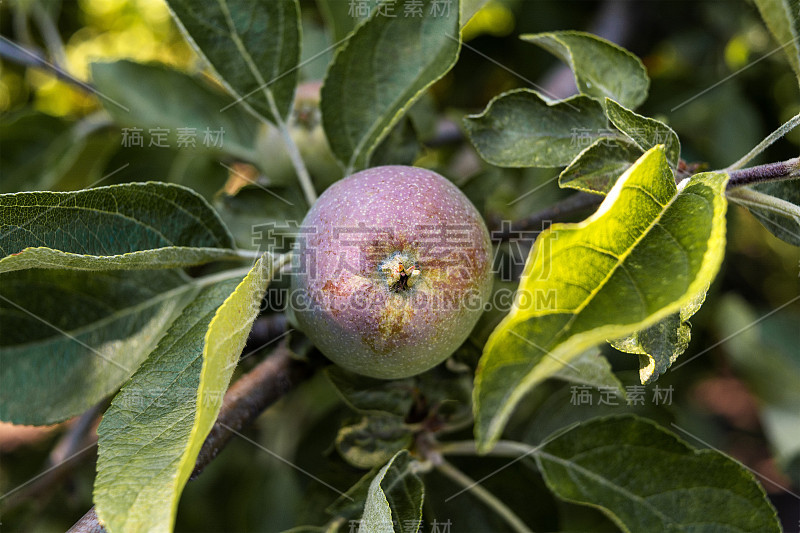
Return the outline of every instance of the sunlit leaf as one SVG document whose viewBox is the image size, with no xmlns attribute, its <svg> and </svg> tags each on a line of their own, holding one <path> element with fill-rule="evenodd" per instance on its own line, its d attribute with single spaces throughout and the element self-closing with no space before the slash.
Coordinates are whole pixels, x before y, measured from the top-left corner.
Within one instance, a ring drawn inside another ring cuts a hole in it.
<svg viewBox="0 0 800 533">
<path fill-rule="evenodd" d="M 271 275 L 271 264 L 263 256 L 242 281 L 236 279 L 219 282 L 203 289 L 176 320 L 148 359 L 114 399 L 99 428 L 99 452 L 94 497 L 98 516 L 109 531 L 170 531 L 174 523 L 179 497 L 194 467 L 197 456 L 218 415 L 225 392 L 260 306 L 261 300 Z"/>
<path fill-rule="evenodd" d="M 476 420 L 475 430 L 480 451 L 487 451 L 499 436 L 513 408 L 527 391 L 565 366 L 585 350 L 606 340 L 622 337 L 646 328 L 696 301 L 716 275 L 724 252 L 726 200 L 723 194 L 728 175 L 721 173 L 696 174 L 678 192 L 663 149 L 661 145 L 648 151 L 619 179 L 596 213 L 581 223 L 554 225 L 539 236 L 527 261 L 512 311 L 495 330 L 487 342 L 477 373 L 474 400 Z"/>
</svg>

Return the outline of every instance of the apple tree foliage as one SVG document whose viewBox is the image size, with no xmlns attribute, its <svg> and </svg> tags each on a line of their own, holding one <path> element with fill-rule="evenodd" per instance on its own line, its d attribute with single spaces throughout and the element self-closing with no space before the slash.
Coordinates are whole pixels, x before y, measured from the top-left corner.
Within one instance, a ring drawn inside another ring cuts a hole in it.
<svg viewBox="0 0 800 533">
<path fill-rule="evenodd" d="M 328 515 L 295 531 L 394 531 L 427 531 L 436 520 L 469 516 L 471 528 L 530 530 L 523 517 L 526 487 L 559 509 L 594 508 L 606 523 L 623 531 L 779 531 L 776 513 L 755 476 L 732 458 L 706 447 L 653 413 L 621 410 L 568 416 L 562 382 L 603 387 L 624 401 L 625 389 L 603 354 L 608 345 L 638 357 L 640 383 L 653 383 L 673 366 L 690 343 L 691 317 L 700 309 L 725 257 L 728 201 L 744 205 L 772 234 L 798 247 L 800 198 L 797 180 L 747 187 L 730 186 L 731 173 L 760 153 L 767 143 L 728 169 L 684 173 L 680 138 L 668 124 L 635 111 L 648 97 L 648 71 L 635 55 L 599 37 L 576 30 L 522 35 L 520 39 L 557 57 L 571 69 L 579 94 L 558 100 L 536 88 L 513 89 L 495 96 L 482 112 L 463 117 L 463 131 L 479 156 L 491 166 L 505 168 L 559 168 L 558 186 L 596 195 L 599 208 L 580 223 L 555 223 L 539 235 L 527 256 L 510 311 L 487 318 L 449 364 L 404 380 L 384 381 L 357 376 L 331 366 L 321 371 L 352 415 L 324 436 L 344 468 L 360 472 L 340 497 L 318 502 Z M 291 258 L 289 254 L 252 252 L 247 237 L 253 224 L 300 220 L 321 187 L 298 168 L 298 181 L 272 175 L 269 192 L 283 201 L 247 200 L 255 187 L 243 186 L 224 199 L 166 176 L 142 174 L 92 188 L 64 169 L 33 178 L 23 174 L 5 176 L 0 203 L 0 421 L 39 426 L 62 422 L 111 397 L 100 424 L 93 504 L 107 531 L 169 531 L 202 444 L 211 431 L 268 287 Z M 118 127 L 225 128 L 224 145 L 197 148 L 184 163 L 191 169 L 218 160 L 247 162 L 269 177 L 274 160 L 264 153 L 264 137 L 277 132 L 286 138 L 302 59 L 303 28 L 298 0 L 168 0 L 170 12 L 188 42 L 204 61 L 217 86 L 167 67 L 124 60 L 92 64 L 91 80 L 107 113 Z M 409 139 L 426 131 L 427 91 L 452 69 L 462 52 L 461 29 L 483 2 L 463 0 L 432 16 L 443 2 L 399 0 L 394 11 L 419 4 L 427 17 L 387 16 L 376 1 L 362 21 L 346 16 L 346 2 L 318 1 L 332 41 L 319 107 L 324 134 L 343 175 L 382 163 L 408 163 Z M 760 361 L 752 357 L 765 337 L 747 304 L 731 299 L 718 321 L 726 335 L 747 334 L 732 340 L 733 365 L 744 370 L 765 399 L 765 425 L 783 465 L 798 461 L 798 360 L 776 343 Z M 756 0 L 757 7 L 779 43 L 800 80 L 800 11 L 795 0 Z M 516 463 L 510 477 L 523 494 L 504 502 L 492 493 L 491 475 L 510 463 Z M 56 155 L 77 164 L 87 139 L 73 134 Z M 455 507 L 446 499 L 465 488 L 480 508 Z M 473 480 L 453 465 L 467 455 L 479 465 Z M 797 116 L 767 141 L 780 137 L 798 123 Z M 587 145 L 575 144 L 574 131 L 587 131 Z M 287 156 L 297 165 L 304 146 Z"/>
</svg>

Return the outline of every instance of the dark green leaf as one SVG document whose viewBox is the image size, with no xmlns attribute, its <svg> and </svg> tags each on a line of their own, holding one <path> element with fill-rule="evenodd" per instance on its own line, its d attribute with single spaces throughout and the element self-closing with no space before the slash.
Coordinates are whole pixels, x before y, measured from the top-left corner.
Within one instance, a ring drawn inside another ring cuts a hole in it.
<svg viewBox="0 0 800 533">
<path fill-rule="evenodd" d="M 559 176 L 559 185 L 594 193 L 606 194 L 613 186 L 616 181 L 642 154 L 642 150 L 628 142 L 618 139 L 598 139 L 579 154 Z"/>
<path fill-rule="evenodd" d="M 728 177 L 722 173 L 696 174 L 678 192 L 662 147 L 656 147 L 644 154 L 617 182 L 595 214 L 578 224 L 555 224 L 539 236 L 528 258 L 512 311 L 494 331 L 486 344 L 476 376 L 474 398 L 476 422 L 475 430 L 480 451 L 488 451 L 499 436 L 513 408 L 527 391 L 560 370 L 582 352 L 611 338 L 619 338 L 649 327 L 660 320 L 700 301 L 717 272 L 724 253 L 726 204 L 724 192 Z"/>
<path fill-rule="evenodd" d="M 220 282 L 203 289 L 174 322 L 151 355 L 114 399 L 99 428 L 99 453 L 94 496 L 98 517 L 109 531 L 170 531 L 173 527 L 180 495 L 194 467 L 197 456 L 222 407 L 222 399 L 260 307 L 260 303 L 272 272 L 270 261 L 262 257 L 243 280 L 234 279 Z"/>
<path fill-rule="evenodd" d="M 496 96 L 481 114 L 467 116 L 464 121 L 471 141 L 483 159 L 492 164 L 505 167 L 555 167 L 568 164 L 589 144 L 599 139 L 613 138 L 618 134 L 608 129 L 602 106 L 597 101 L 585 96 L 576 96 L 554 103 L 549 103 L 536 92 L 528 89 L 518 89 Z"/>
<path fill-rule="evenodd" d="M 63 270 L 26 270 L 1 274 L 0 279 L 0 318 L 3 335 L 0 350 L 0 420 L 23 424 L 51 424 L 81 413 L 110 394 L 129 378 L 152 349 L 174 318 L 191 299 L 197 289 L 181 275 L 171 271 L 117 271 L 87 272 Z"/>
<path fill-rule="evenodd" d="M 347 462 L 358 468 L 371 468 L 378 467 L 386 463 L 397 452 L 408 447 L 412 440 L 412 431 L 404 425 L 402 417 L 393 416 L 373 415 L 363 418 L 359 423 L 343 427 L 339 432 L 336 438 L 335 444 L 338 451 Z"/>
<path fill-rule="evenodd" d="M 390 413 L 400 417 L 406 416 L 410 411 L 413 401 L 413 392 L 414 384 L 411 379 L 395 380 L 382 380 L 359 375 L 342 369 L 336 366 L 331 366 L 325 370 L 327 376 L 348 405 L 358 411 L 366 413 Z"/>
<path fill-rule="evenodd" d="M 327 73 L 322 91 L 322 112 L 324 128 L 334 154 L 349 169 L 346 173 L 366 167 L 373 150 L 394 125 L 427 88 L 449 71 L 457 59 L 460 47 L 459 18 L 459 1 L 454 1 L 446 13 L 431 13 L 433 0 L 420 1 L 423 16 L 402 16 L 412 0 L 400 0 L 391 4 L 397 17 L 387 16 L 376 10 L 370 19 L 360 26 L 336 55 Z"/>
<path fill-rule="evenodd" d="M 775 511 L 754 476 L 738 463 L 714 450 L 695 450 L 672 434 L 649 421 L 630 416 L 590 420 L 546 443 L 536 455 L 537 462 L 548 486 L 561 498 L 568 501 L 598 507 L 624 531 L 662 531 L 777 532 L 781 530 Z"/>
<path fill-rule="evenodd" d="M 280 117 L 286 118 L 290 111 L 297 79 L 297 66 L 300 55 L 300 12 L 296 0 L 218 0 L 214 2 L 197 2 L 193 0 L 169 0 L 168 5 L 186 37 L 207 60 L 228 90 L 245 106 L 267 119 L 275 119 L 270 99 L 274 99 L 276 110 Z"/>
<path fill-rule="evenodd" d="M 790 64 L 800 83 L 800 0 L 755 0 L 755 3 L 768 27 L 775 38 L 776 42 L 784 49 Z"/>
<path fill-rule="evenodd" d="M 198 264 L 209 261 L 236 257 L 232 238 L 218 216 L 203 198 L 185 187 L 155 182 L 117 185 L 73 192 L 30 192 L 0 195 L 0 272 L 31 268 L 66 268 L 82 270 L 143 269 L 166 268 Z"/>
<path fill-rule="evenodd" d="M 578 89 L 582 93 L 602 101 L 607 97 L 617 101 L 629 108 L 635 108 L 645 101 L 649 85 L 649 80 L 644 66 L 638 58 L 626 50 L 602 38 L 586 33 L 574 31 L 557 32 L 523 35 L 519 38 L 544 48 L 568 64 L 573 71 Z"/>
<path fill-rule="evenodd" d="M 641 384 L 648 384 L 653 382 L 668 369 L 687 348 L 691 337 L 691 327 L 686 319 L 699 309 L 702 300 L 695 306 L 691 306 L 684 311 L 670 315 L 650 326 L 626 337 L 609 342 L 613 347 L 621 351 L 639 355 L 640 375 Z"/>
<path fill-rule="evenodd" d="M 800 246 L 800 179 L 780 182 L 762 184 L 751 188 L 738 188 L 730 192 L 731 201 L 744 206 L 755 216 L 770 233 L 794 246 Z"/>
<path fill-rule="evenodd" d="M 161 65 L 149 65 L 124 60 L 113 62 L 91 64 L 91 74 L 94 85 L 114 102 L 104 99 L 100 100 L 117 124 L 128 127 L 123 133 L 122 146 L 134 146 L 131 136 L 135 133 L 143 136 L 142 144 L 164 146 L 188 151 L 203 150 L 225 153 L 244 160 L 257 161 L 258 155 L 254 143 L 258 129 L 258 121 L 238 107 L 220 111 L 233 102 L 230 96 L 218 92 L 199 80 Z"/>
<path fill-rule="evenodd" d="M 407 451 L 403 450 L 395 455 L 377 474 L 370 485 L 359 529 L 360 533 L 386 532 L 407 533 L 417 533 L 421 525 L 424 488 L 422 481 L 414 472 L 414 462 Z"/>
<path fill-rule="evenodd" d="M 680 156 L 680 144 L 677 134 L 667 125 L 657 120 L 640 115 L 624 107 L 611 99 L 606 99 L 606 114 L 613 124 L 637 145 L 643 152 L 659 144 L 664 144 L 668 162 L 673 169 L 677 167 Z"/>
</svg>

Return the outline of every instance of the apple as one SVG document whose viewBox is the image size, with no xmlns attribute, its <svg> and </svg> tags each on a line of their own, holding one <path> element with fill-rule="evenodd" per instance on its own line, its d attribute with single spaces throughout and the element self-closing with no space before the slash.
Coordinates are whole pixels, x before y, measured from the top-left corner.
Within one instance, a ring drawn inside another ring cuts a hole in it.
<svg viewBox="0 0 800 533">
<path fill-rule="evenodd" d="M 423 372 L 445 360 L 466 339 L 484 309 L 492 287 L 491 241 L 485 223 L 476 208 L 454 184 L 433 171 L 409 166 L 382 166 L 358 172 L 329 186 L 306 215 L 297 240 L 291 302 L 295 323 L 329 359 L 346 369 L 367 376 L 388 379 L 403 378 Z"/>
</svg>

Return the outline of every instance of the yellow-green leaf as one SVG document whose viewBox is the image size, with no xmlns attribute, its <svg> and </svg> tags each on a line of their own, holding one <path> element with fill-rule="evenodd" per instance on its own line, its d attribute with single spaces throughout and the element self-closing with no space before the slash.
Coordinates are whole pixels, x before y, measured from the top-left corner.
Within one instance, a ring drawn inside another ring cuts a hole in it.
<svg viewBox="0 0 800 533">
<path fill-rule="evenodd" d="M 512 310 L 490 336 L 477 371 L 473 401 L 476 420 L 475 430 L 480 450 L 487 451 L 499 436 L 512 410 L 527 391 L 556 372 L 591 346 L 644 329 L 687 306 L 705 292 L 718 271 L 724 253 L 726 200 L 724 194 L 728 176 L 723 173 L 699 173 L 683 183 L 679 193 L 666 160 L 664 147 L 659 145 L 647 152 L 621 176 L 596 213 L 581 223 L 554 225 L 539 236 L 527 262 Z"/>
<path fill-rule="evenodd" d="M 257 314 L 272 271 L 271 261 L 264 256 L 236 287 L 236 280 L 222 281 L 205 288 L 173 324 L 152 354 L 112 402 L 99 428 L 99 453 L 94 495 L 98 516 L 109 532 L 168 531 L 172 529 L 180 495 L 194 467 L 197 455 L 219 412 L 223 396 Z"/>
</svg>

